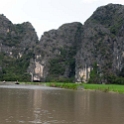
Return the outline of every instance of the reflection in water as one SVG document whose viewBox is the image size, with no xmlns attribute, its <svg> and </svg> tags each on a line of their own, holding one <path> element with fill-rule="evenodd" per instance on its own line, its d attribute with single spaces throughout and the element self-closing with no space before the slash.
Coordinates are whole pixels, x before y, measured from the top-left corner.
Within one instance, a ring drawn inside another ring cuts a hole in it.
<svg viewBox="0 0 124 124">
<path fill-rule="evenodd" d="M 60 89 L 42 87 L 30 86 L 24 86 L 12 87 L 1 86 L 0 89 L 0 124 L 9 124 L 7 123 L 16 124 L 69 124 L 123 124 L 124 116 L 124 95 L 115 94 L 91 91 L 76 91 Z"/>
<path fill-rule="evenodd" d="M 40 90 L 34 90 L 33 101 L 34 115 L 34 120 L 30 122 L 35 123 L 42 123 L 40 119 L 41 115 L 41 109 L 40 109 L 42 105 L 42 91 Z"/>
<path fill-rule="evenodd" d="M 74 106 L 77 107 L 76 110 L 80 108 L 82 108 L 82 110 L 81 112 L 80 110 L 76 113 L 82 116 L 77 119 L 78 120 L 85 122 L 87 124 L 91 124 L 89 123 L 96 124 L 122 124 L 124 119 L 124 105 L 123 107 L 124 101 L 124 97 L 123 95 L 107 93 L 90 91 L 90 92 L 88 91 L 84 92 L 83 91 L 82 99 L 83 100 L 79 102 L 82 104 L 76 103 L 78 104 Z M 81 100 L 81 96 L 78 94 L 77 98 L 79 100 L 76 101 L 79 101 L 80 98 Z"/>
</svg>

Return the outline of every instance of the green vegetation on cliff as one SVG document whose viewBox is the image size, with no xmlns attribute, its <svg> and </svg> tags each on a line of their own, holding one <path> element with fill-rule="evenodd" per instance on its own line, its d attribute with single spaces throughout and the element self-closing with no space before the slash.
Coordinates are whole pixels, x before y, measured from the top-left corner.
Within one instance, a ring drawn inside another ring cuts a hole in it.
<svg viewBox="0 0 124 124">
<path fill-rule="evenodd" d="M 27 69 L 29 65 L 30 59 L 29 55 L 25 55 L 21 57 L 23 58 L 15 59 L 13 58 L 5 55 L 1 53 L 0 56 L 0 68 L 1 66 L 0 71 L 0 80 L 13 81 L 17 80 L 22 81 L 30 81 L 31 77 L 30 76 L 27 72 Z"/>
</svg>

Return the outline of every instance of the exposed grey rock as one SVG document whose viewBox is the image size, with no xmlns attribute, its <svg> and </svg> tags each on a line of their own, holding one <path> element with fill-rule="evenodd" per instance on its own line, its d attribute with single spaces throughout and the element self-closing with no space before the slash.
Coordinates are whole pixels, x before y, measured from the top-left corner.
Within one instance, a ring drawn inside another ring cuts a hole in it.
<svg viewBox="0 0 124 124">
<path fill-rule="evenodd" d="M 35 61 L 34 59 L 35 64 L 36 68 L 35 67 L 35 72 L 33 72 L 33 75 L 36 75 L 36 70 L 37 72 L 39 67 L 35 63 L 39 63 L 42 69 L 39 70 L 39 73 L 37 73 L 37 77 L 40 77 L 37 79 L 46 80 L 57 80 L 61 81 L 63 80 L 67 80 L 70 78 L 74 78 L 75 72 L 75 58 L 76 52 L 79 46 L 81 38 L 81 33 L 83 29 L 82 24 L 77 22 L 73 23 L 71 23 L 62 25 L 58 30 L 52 30 L 48 32 L 45 32 L 43 36 L 42 36 L 38 45 L 36 46 L 35 51 Z M 41 75 L 42 72 L 42 77 Z"/>
<path fill-rule="evenodd" d="M 123 31 L 124 24 L 123 19 L 124 21 L 124 6 L 120 5 L 112 4 L 107 5 L 102 7 L 99 7 L 87 21 L 85 22 L 84 27 L 83 36 L 82 34 L 81 48 L 77 55 L 76 60 L 76 77 L 77 81 L 86 81 L 89 79 L 90 71 L 92 70 L 94 62 L 95 63 L 97 63 L 99 72 L 100 73 L 105 76 L 111 75 L 115 75 L 119 76 L 119 75 L 121 71 L 124 66 L 123 64 L 124 58 L 123 52 L 124 50 L 123 46 L 124 40 L 123 42 L 124 36 L 124 29 Z"/>
<path fill-rule="evenodd" d="M 16 80 L 18 79 L 23 81 L 24 80 L 30 80 L 28 79 L 29 75 L 27 73 L 27 69 L 29 65 L 30 59 L 33 58 L 34 48 L 36 45 L 38 41 L 38 38 L 34 28 L 33 27 L 30 22 L 26 22 L 22 24 L 14 24 L 2 14 L 1 16 L 0 14 L 0 65 L 1 69 L 0 74 L 0 80 Z M 23 79 L 24 78 L 26 79 Z"/>
</svg>

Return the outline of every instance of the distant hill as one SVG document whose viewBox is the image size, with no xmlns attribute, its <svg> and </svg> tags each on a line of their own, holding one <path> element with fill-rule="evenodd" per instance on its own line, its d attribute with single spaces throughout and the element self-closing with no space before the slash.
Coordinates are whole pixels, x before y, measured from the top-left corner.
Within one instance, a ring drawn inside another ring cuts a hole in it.
<svg viewBox="0 0 124 124">
<path fill-rule="evenodd" d="M 110 4 L 97 8 L 97 9 L 90 18 L 86 21 L 84 25 L 79 22 L 65 24 L 60 27 L 56 30 L 51 30 L 44 33 L 39 41 L 34 28 L 29 22 L 27 22 L 20 24 L 12 24 L 4 15 L 0 15 L 0 80 L 5 80 L 34 81 L 64 81 L 68 82 L 72 81 L 77 82 L 85 82 L 89 81 L 89 83 L 124 83 L 123 77 L 124 77 L 124 30 L 124 6 L 117 4 Z"/>
</svg>

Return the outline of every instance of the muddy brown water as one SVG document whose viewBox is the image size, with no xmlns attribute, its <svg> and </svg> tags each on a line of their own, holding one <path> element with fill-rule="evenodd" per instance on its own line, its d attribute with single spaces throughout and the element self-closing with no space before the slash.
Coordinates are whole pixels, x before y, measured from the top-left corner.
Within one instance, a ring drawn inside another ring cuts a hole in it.
<svg viewBox="0 0 124 124">
<path fill-rule="evenodd" d="M 77 91 L 62 89 L 56 88 L 52 88 L 40 86 L 20 85 L 0 85 L 0 124 L 124 124 L 124 96 L 123 94 L 111 93 L 107 93 L 96 91 Z"/>
</svg>

